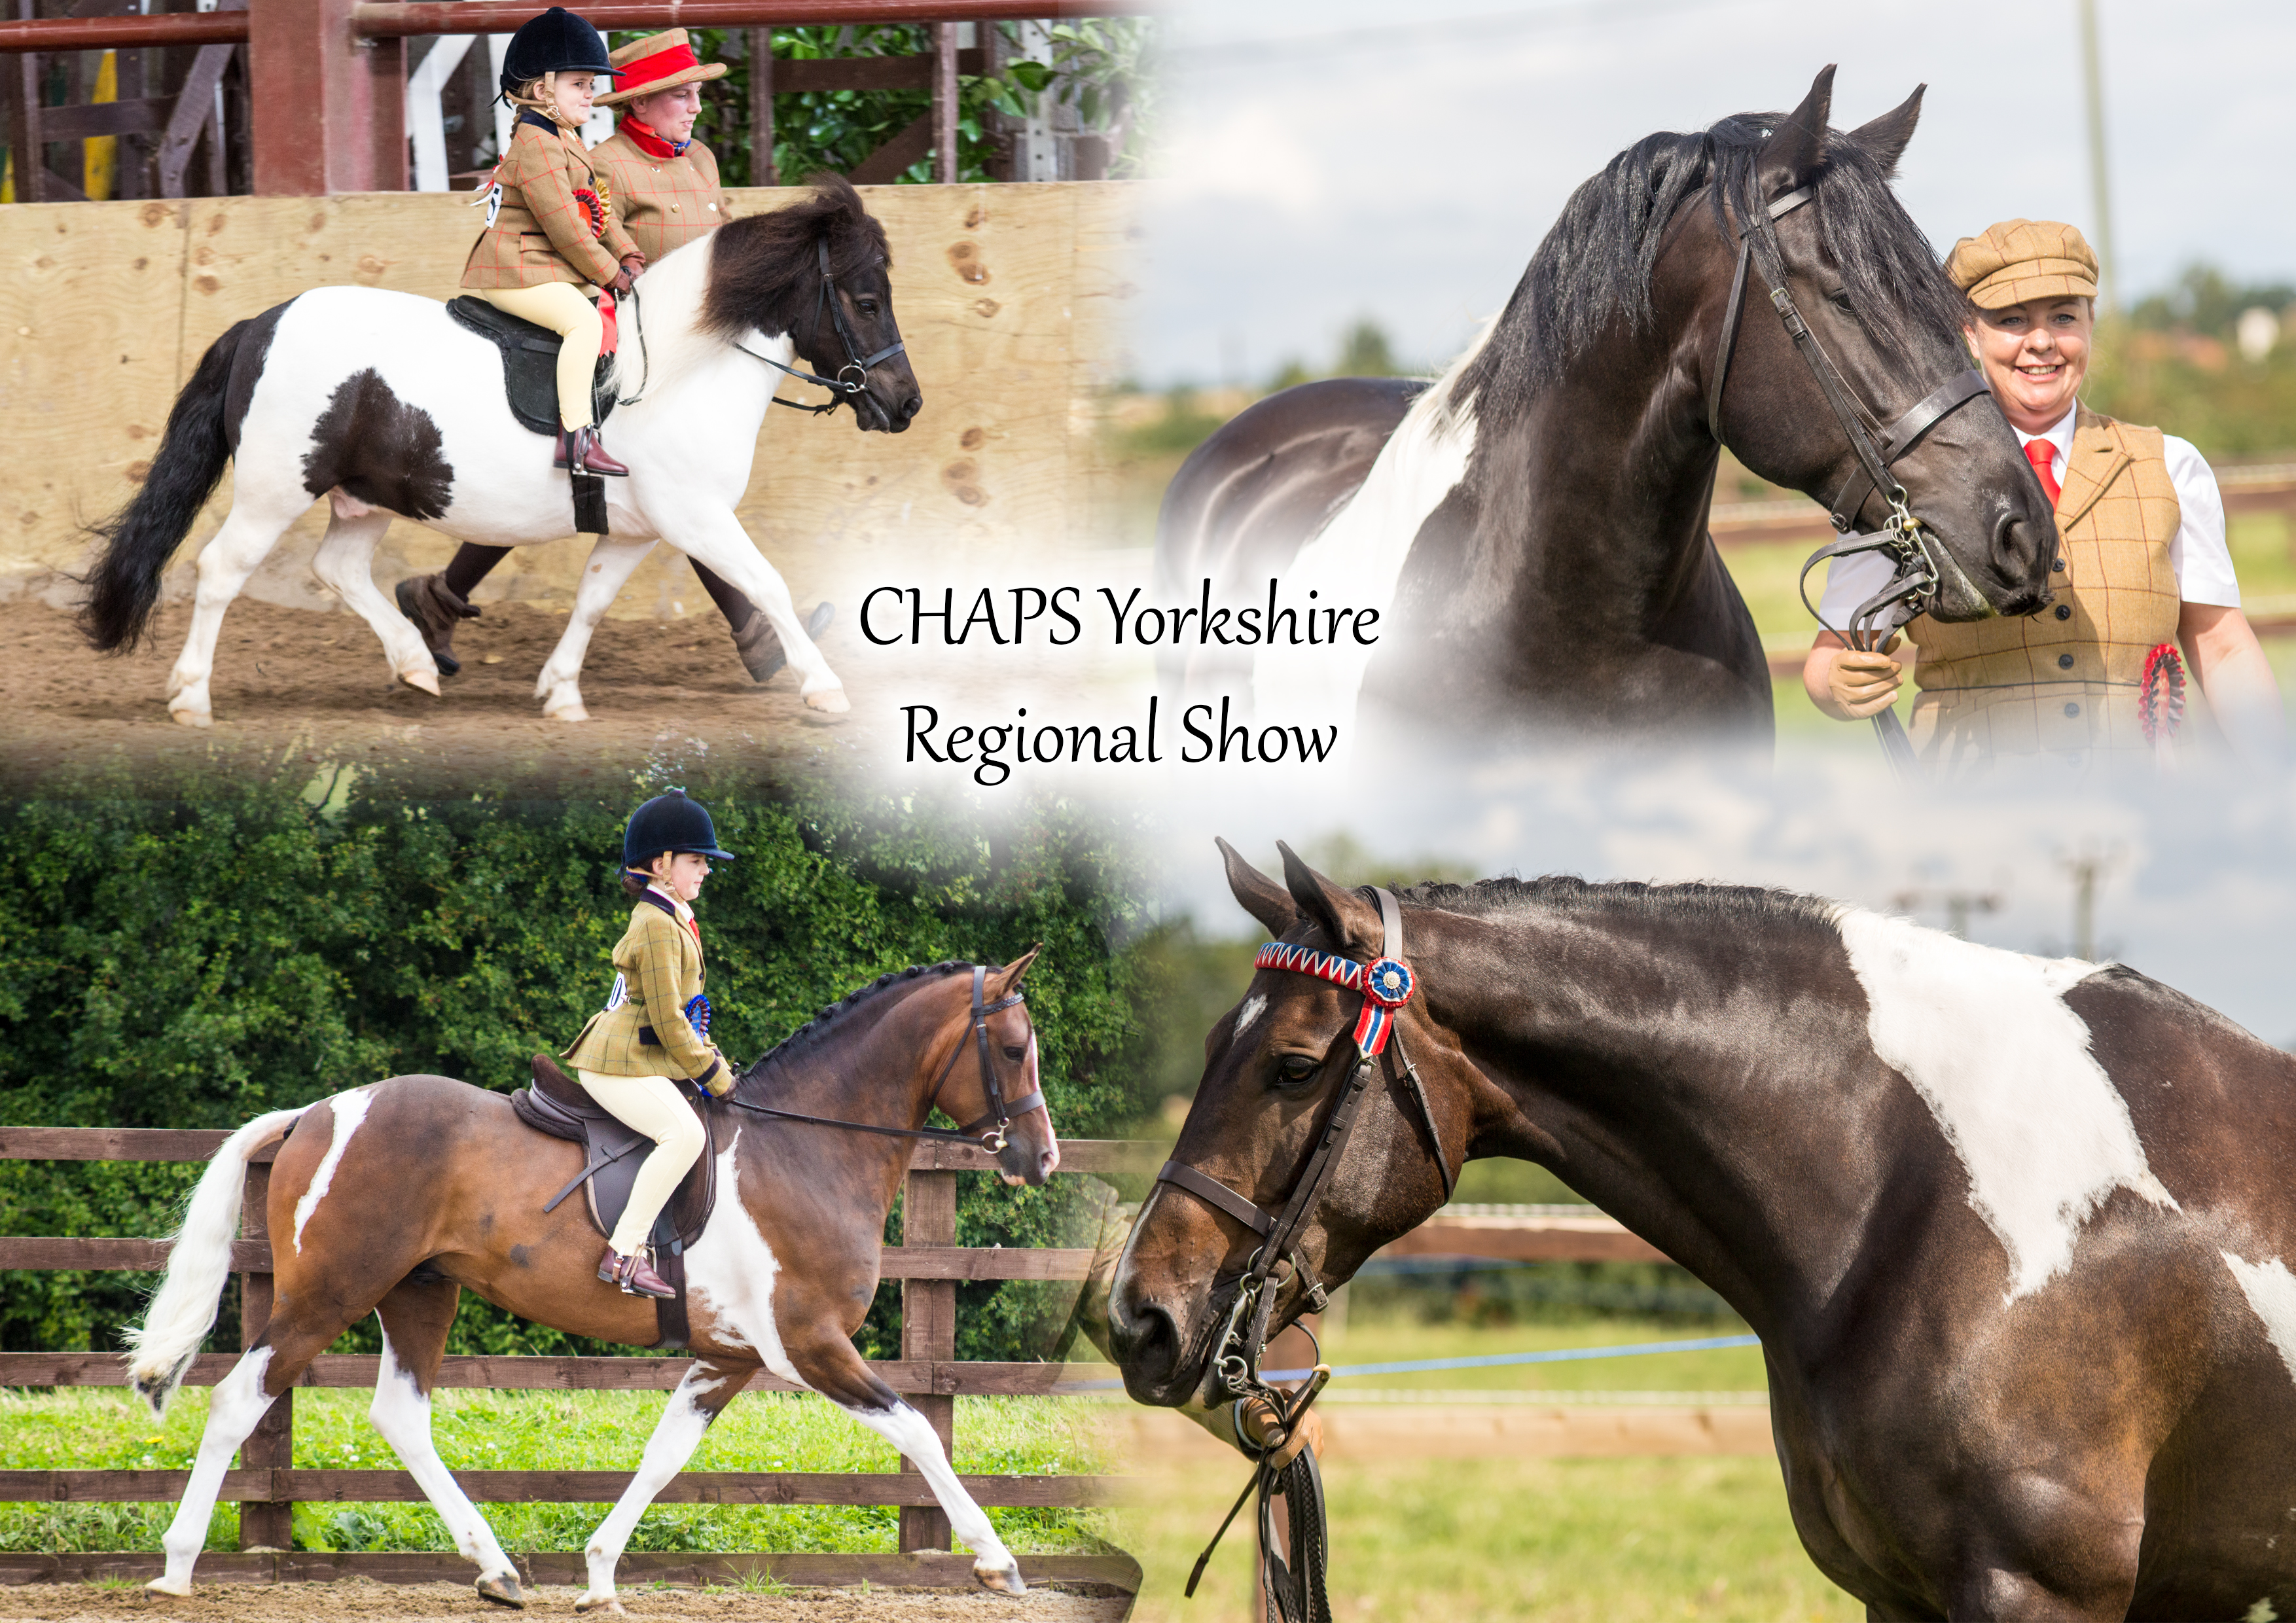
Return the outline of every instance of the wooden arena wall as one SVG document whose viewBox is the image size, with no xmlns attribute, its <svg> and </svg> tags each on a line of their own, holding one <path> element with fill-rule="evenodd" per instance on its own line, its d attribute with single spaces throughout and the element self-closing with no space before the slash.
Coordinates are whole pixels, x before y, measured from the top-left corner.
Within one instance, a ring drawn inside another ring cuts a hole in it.
<svg viewBox="0 0 2296 1623">
<path fill-rule="evenodd" d="M 898 566 L 906 548 L 942 562 L 1086 542 L 1104 521 L 1111 496 L 1095 403 L 1115 374 L 1132 189 L 1122 183 L 863 187 L 892 242 L 895 307 L 927 405 L 906 435 L 859 434 L 847 413 L 820 422 L 783 410 L 770 414 L 740 517 L 803 604 Z M 82 527 L 125 503 L 157 450 L 168 408 L 208 345 L 231 325 L 316 285 L 355 284 L 451 298 L 480 219 L 466 193 L 356 193 L 316 199 L 256 197 L 0 207 L 0 598 L 30 591 L 62 602 L 86 550 Z M 514 554 L 477 594 L 565 602 L 589 547 L 571 538 Z M 308 569 L 324 526 L 324 504 L 314 504 L 249 588 L 265 600 L 317 609 L 334 601 Z M 661 547 L 632 579 L 615 611 L 628 617 L 708 611 L 684 560 Z M 403 569 L 439 567 L 453 544 L 403 520 L 382 543 L 375 574 L 387 586 Z M 170 570 L 170 594 L 188 592 L 190 563 L 228 510 L 228 476 Z M 766 188 L 734 191 L 735 214 L 770 209 L 794 193 Z M 789 382 L 786 395 L 813 401 L 821 392 Z"/>
</svg>

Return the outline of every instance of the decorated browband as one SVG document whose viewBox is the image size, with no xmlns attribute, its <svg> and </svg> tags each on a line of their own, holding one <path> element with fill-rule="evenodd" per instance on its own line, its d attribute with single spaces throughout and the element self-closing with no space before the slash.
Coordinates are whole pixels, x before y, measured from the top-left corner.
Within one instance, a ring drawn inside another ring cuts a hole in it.
<svg viewBox="0 0 2296 1623">
<path fill-rule="evenodd" d="M 1261 946 L 1254 967 L 1306 973 L 1362 994 L 1365 999 L 1353 1037 L 1364 1058 L 1378 1056 L 1383 1050 L 1394 1028 L 1394 1011 L 1407 1004 L 1415 989 L 1416 977 L 1409 966 L 1396 958 L 1382 956 L 1367 964 L 1356 960 L 1273 940 Z"/>
</svg>

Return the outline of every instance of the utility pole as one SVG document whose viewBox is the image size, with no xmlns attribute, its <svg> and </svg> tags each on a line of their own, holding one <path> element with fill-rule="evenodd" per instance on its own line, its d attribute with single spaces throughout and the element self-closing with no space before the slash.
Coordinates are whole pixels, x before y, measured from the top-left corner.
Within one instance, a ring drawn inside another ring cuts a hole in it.
<svg viewBox="0 0 2296 1623">
<path fill-rule="evenodd" d="M 1973 913 L 1991 914 L 1999 911 L 2005 900 L 1998 892 L 1981 892 L 1948 889 L 1936 891 L 1909 890 L 1892 898 L 1892 906 L 1901 913 L 1913 914 L 1928 899 L 1932 898 L 1945 907 L 1948 932 L 1957 938 L 1967 939 L 1969 922 Z"/>
<path fill-rule="evenodd" d="M 2073 944 L 2071 955 L 2078 959 L 2094 962 L 2096 951 L 2095 923 L 2095 897 L 2098 881 L 2113 865 L 2118 853 L 2085 851 L 2077 856 L 2060 857 L 2060 865 L 2072 877 L 2074 890 Z"/>
<path fill-rule="evenodd" d="M 2119 296 L 2107 161 L 2099 31 L 2095 0 L 2077 0 L 2082 45 L 2086 93 L 2087 133 L 2096 238 L 2095 245 L 2100 260 L 2101 303 L 2104 315 L 2118 314 Z"/>
</svg>

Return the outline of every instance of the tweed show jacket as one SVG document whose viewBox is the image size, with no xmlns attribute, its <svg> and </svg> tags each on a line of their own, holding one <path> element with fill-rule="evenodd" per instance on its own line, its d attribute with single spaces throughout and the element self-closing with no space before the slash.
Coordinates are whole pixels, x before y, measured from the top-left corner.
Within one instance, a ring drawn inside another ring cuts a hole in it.
<svg viewBox="0 0 2296 1623">
<path fill-rule="evenodd" d="M 523 113 L 514 125 L 510 148 L 495 172 L 500 204 L 467 258 L 461 285 L 465 288 L 529 288 L 555 282 L 603 286 L 616 276 L 622 258 L 640 251 L 619 221 L 611 190 L 577 133 L 558 128 L 538 115 Z M 604 217 L 600 227 L 588 202 L 578 192 L 595 196 Z"/>
<path fill-rule="evenodd" d="M 591 161 L 609 175 L 617 215 L 651 265 L 673 250 L 704 236 L 728 219 L 729 201 L 721 187 L 718 162 L 709 148 L 696 140 L 681 155 L 659 159 L 642 151 L 627 133 L 619 132 L 589 152 Z"/>
<path fill-rule="evenodd" d="M 704 986 L 703 954 L 696 930 L 679 921 L 671 905 L 649 889 L 634 908 L 629 925 L 611 955 L 617 975 L 606 1008 L 594 1015 L 562 1057 L 577 1069 L 608 1077 L 668 1076 L 709 1085 L 725 1064 L 722 1054 L 694 1027 L 685 1012 Z"/>
</svg>

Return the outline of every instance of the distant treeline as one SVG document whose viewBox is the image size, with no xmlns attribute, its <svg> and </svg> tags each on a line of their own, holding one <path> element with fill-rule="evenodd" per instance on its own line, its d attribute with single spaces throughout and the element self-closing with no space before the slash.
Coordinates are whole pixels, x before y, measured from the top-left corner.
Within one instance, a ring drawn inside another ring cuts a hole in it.
<svg viewBox="0 0 2296 1623">
<path fill-rule="evenodd" d="M 501 1091 L 523 1084 L 532 1053 L 562 1048 L 605 996 L 629 907 L 616 876 L 623 818 L 659 782 L 578 801 L 371 799 L 324 771 L 318 779 L 210 786 L 171 799 L 31 799 L 0 806 L 0 1121 L 19 1125 L 220 1127 L 396 1073 L 438 1071 Z M 1003 962 L 1043 941 L 1028 988 L 1048 1099 L 1064 1136 L 1118 1135 L 1153 1106 L 1150 1071 L 1136 1037 L 1158 968 L 1139 949 L 1141 885 L 1121 838 L 1090 815 L 1055 806 L 994 824 L 957 809 L 890 801 L 795 798 L 686 776 L 738 861 L 718 865 L 698 907 L 709 944 L 715 1036 L 735 1059 L 751 1059 L 851 988 L 894 968 L 951 959 Z M 161 1234 L 198 1167 L 0 1161 L 0 1225 L 13 1234 Z M 0 1274 L 0 1347 L 19 1349 L 111 1348 L 150 1283 L 135 1275 Z M 960 1357 L 1026 1358 L 1048 1348 L 1073 1296 L 1073 1285 L 960 1285 Z M 1074 1178 L 1013 1190 L 986 1176 L 961 1180 L 961 1244 L 1069 1242 L 1086 1193 Z M 471 1352 L 599 1351 L 466 1299 L 451 1347 Z M 898 1287 L 885 1286 L 860 1340 L 873 1357 L 898 1347 Z M 228 1307 L 215 1345 L 236 1347 L 235 1312 Z"/>
</svg>

